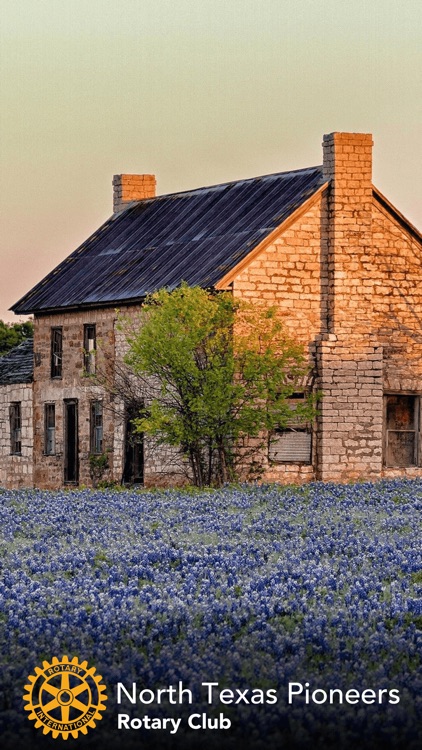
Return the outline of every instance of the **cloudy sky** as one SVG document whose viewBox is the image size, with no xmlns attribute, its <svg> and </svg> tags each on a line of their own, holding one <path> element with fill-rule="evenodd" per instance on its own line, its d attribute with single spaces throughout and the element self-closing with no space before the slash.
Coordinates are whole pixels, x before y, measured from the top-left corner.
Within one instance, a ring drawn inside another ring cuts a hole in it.
<svg viewBox="0 0 422 750">
<path fill-rule="evenodd" d="M 422 221 L 422 3 L 416 0 L 112 0 L 2 0 L 0 12 L 0 173 L 1 204 L 0 265 L 0 319 L 14 320 L 6 310 L 112 214 L 112 174 L 126 172 L 156 174 L 159 194 L 322 163 L 321 135 L 336 130 L 374 133 L 374 184 L 421 230 Z"/>
</svg>

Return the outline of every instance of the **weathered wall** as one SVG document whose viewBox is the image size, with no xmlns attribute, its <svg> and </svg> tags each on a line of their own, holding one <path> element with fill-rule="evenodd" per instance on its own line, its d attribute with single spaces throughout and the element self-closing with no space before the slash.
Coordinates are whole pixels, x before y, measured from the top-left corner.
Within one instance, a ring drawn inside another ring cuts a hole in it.
<svg viewBox="0 0 422 750">
<path fill-rule="evenodd" d="M 266 479 L 291 482 L 315 478 L 338 481 L 385 476 L 422 474 L 422 468 L 387 468 L 383 466 L 384 418 L 384 393 L 422 395 L 422 289 L 421 285 L 422 249 L 419 237 L 372 191 L 372 137 L 368 134 L 335 133 L 324 137 L 324 170 L 330 185 L 307 210 L 244 268 L 233 282 L 234 295 L 276 305 L 285 313 L 285 325 L 309 350 L 310 359 L 316 363 L 316 387 L 323 393 L 313 438 L 312 466 L 296 464 L 269 464 L 267 456 L 261 455 Z"/>
<path fill-rule="evenodd" d="M 372 329 L 384 348 L 384 368 L 383 383 L 386 391 L 407 391 L 422 392 L 422 245 L 409 231 L 404 229 L 397 219 L 375 200 L 373 206 L 372 220 L 373 234 L 373 249 L 371 261 L 366 270 L 371 282 Z"/>
<path fill-rule="evenodd" d="M 0 486 L 8 488 L 33 487 L 32 437 L 33 414 L 32 384 L 0 385 Z M 21 406 L 21 455 L 11 455 L 11 445 L 9 407 L 12 402 L 19 402 Z"/>
<path fill-rule="evenodd" d="M 154 439 L 144 436 L 144 483 L 145 487 L 159 486 L 178 486 L 189 482 L 191 478 L 188 464 L 174 447 L 167 445 L 158 445 Z M 125 382 L 125 389 L 132 399 L 145 401 L 148 406 L 148 394 L 140 381 L 119 364 L 116 368 L 116 379 Z M 128 350 L 127 335 L 126 329 L 116 324 L 115 331 L 115 354 L 117 362 L 122 363 Z M 116 418 L 115 423 L 114 442 L 116 446 L 122 446 L 124 439 L 124 420 Z M 122 461 L 123 451 L 115 451 L 115 478 L 121 477 L 123 472 L 123 465 Z M 127 309 L 127 315 L 135 321 L 140 308 L 132 307 Z M 121 399 L 118 407 L 121 413 L 123 408 L 123 403 Z M 122 390 L 121 386 L 118 390 Z"/>
<path fill-rule="evenodd" d="M 355 479 L 372 479 L 380 477 L 382 466 L 382 430 L 383 408 L 382 371 L 383 366 L 382 349 L 370 334 L 364 335 L 359 334 L 346 336 L 330 334 L 318 346 L 318 387 L 322 392 L 317 423 L 318 436 L 317 451 L 317 477 L 325 481 L 347 481 Z"/>
<path fill-rule="evenodd" d="M 103 404 L 103 432 L 104 450 L 108 452 L 109 469 L 103 477 L 120 483 L 123 477 L 125 425 L 122 394 L 128 399 L 145 397 L 142 389 L 133 378 L 128 380 L 123 387 L 117 386 L 115 393 L 111 393 L 110 387 L 116 377 L 118 382 L 124 370 L 122 366 L 123 358 L 127 350 L 125 335 L 118 324 L 118 313 L 112 309 L 97 310 L 40 316 L 35 319 L 34 342 L 35 363 L 34 381 L 34 481 L 36 486 L 51 489 L 64 486 L 65 436 L 65 400 L 74 399 L 78 401 L 79 484 L 92 486 L 89 468 L 90 442 L 90 408 L 93 400 L 101 400 Z M 169 484 L 180 484 L 187 481 L 187 468 L 172 448 L 155 444 L 150 440 L 144 439 L 144 478 L 146 486 Z M 83 330 L 85 324 L 95 324 L 97 337 L 96 376 L 91 377 L 84 374 Z M 51 378 L 51 327 L 61 326 L 63 330 L 63 361 L 61 378 Z M 54 403 L 56 407 L 56 455 L 45 455 L 45 439 L 44 408 L 46 403 Z M 134 306 L 123 309 L 125 315 L 135 318 L 140 308 Z"/>
<path fill-rule="evenodd" d="M 329 296 L 328 336 L 323 338 L 318 349 L 320 387 L 324 394 L 319 422 L 318 475 L 323 480 L 345 480 L 393 475 L 420 474 L 422 470 L 414 468 L 389 469 L 383 468 L 384 418 L 384 394 L 388 392 L 422 394 L 420 320 L 422 312 L 422 294 L 420 288 L 420 243 L 407 227 L 382 206 L 373 191 L 371 176 L 372 161 L 371 157 L 372 139 L 370 135 L 336 133 L 324 137 L 324 168 L 332 183 L 327 195 L 329 216 L 328 231 Z"/>
<path fill-rule="evenodd" d="M 324 194 L 319 194 L 317 198 L 303 214 L 284 231 L 237 275 L 233 282 L 233 295 L 258 303 L 276 304 L 283 314 L 287 329 L 306 345 L 326 330 L 328 277 L 326 239 L 326 210 Z"/>
<path fill-rule="evenodd" d="M 327 331 L 328 299 L 328 271 L 327 248 L 327 210 L 325 192 L 318 195 L 301 215 L 239 273 L 233 281 L 233 295 L 238 298 L 244 298 L 254 303 L 275 305 L 283 312 L 285 326 L 289 333 L 305 346 L 312 366 L 316 363 L 316 344 Z M 314 432 L 312 443 L 312 464 L 270 462 L 268 449 L 256 456 L 264 468 L 263 480 L 268 481 L 279 481 L 286 483 L 309 481 L 315 478 L 316 450 L 316 436 Z"/>
<path fill-rule="evenodd" d="M 410 394 L 422 397 L 422 291 L 421 279 L 422 271 L 422 246 L 416 235 L 405 228 L 399 216 L 395 216 L 375 199 L 372 212 L 373 245 L 372 264 L 368 271 L 373 282 L 372 295 L 372 325 L 374 333 L 383 348 L 383 393 Z M 390 468 L 383 466 L 382 476 L 422 476 L 422 467 Z M 418 461 L 422 465 L 422 454 Z"/>
<path fill-rule="evenodd" d="M 90 442 L 90 403 L 96 399 L 103 400 L 104 410 L 104 447 L 109 450 L 110 475 L 113 475 L 114 443 L 113 414 L 109 407 L 109 398 L 103 389 L 95 384 L 91 377 L 84 374 L 83 349 L 83 336 L 84 324 L 95 324 L 97 336 L 97 373 L 103 373 L 109 376 L 113 366 L 114 350 L 114 323 L 116 315 L 115 310 L 93 310 L 95 311 L 73 312 L 36 317 L 34 323 L 34 482 L 36 486 L 49 489 L 64 486 L 64 399 L 78 399 L 79 443 L 79 483 L 90 486 L 89 464 Z M 63 330 L 63 361 L 61 378 L 51 378 L 51 327 L 61 326 Z M 56 408 L 56 455 L 45 455 L 44 407 L 46 403 L 54 403 Z"/>
</svg>

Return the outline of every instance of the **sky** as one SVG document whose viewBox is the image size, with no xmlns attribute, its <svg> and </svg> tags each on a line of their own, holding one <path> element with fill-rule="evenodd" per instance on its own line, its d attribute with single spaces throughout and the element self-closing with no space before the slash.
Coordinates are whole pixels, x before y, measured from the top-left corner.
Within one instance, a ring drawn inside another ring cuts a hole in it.
<svg viewBox="0 0 422 750">
<path fill-rule="evenodd" d="M 370 132 L 374 135 L 373 183 L 416 226 L 422 230 L 422 2 L 416 0 L 116 0 L 0 0 L 0 320 L 18 321 L 8 309 L 105 221 L 112 213 L 112 175 L 120 173 L 155 173 L 159 194 L 320 164 L 322 135 L 333 131 Z"/>
</svg>

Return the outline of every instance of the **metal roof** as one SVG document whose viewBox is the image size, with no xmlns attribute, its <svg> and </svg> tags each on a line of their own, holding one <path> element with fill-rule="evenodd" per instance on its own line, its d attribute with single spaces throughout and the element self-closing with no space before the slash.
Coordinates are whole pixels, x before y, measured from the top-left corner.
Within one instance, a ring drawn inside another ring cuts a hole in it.
<svg viewBox="0 0 422 750">
<path fill-rule="evenodd" d="M 270 175 L 138 201 L 105 222 L 93 235 L 11 308 L 19 314 L 85 306 L 112 305 L 142 299 L 145 295 L 162 287 L 174 289 L 183 281 L 192 286 L 212 287 L 254 249 L 257 245 L 319 189 L 325 182 L 321 166 L 307 169 Z"/>
<path fill-rule="evenodd" d="M 0 357 L 0 385 L 27 383 L 31 382 L 33 378 L 33 338 L 25 340 L 19 345 L 11 350 L 6 354 Z"/>
</svg>

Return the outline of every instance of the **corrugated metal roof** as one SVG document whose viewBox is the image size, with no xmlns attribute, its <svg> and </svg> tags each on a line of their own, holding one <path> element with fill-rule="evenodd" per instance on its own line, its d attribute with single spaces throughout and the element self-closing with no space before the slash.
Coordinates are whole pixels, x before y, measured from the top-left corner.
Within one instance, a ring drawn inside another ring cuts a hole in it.
<svg viewBox="0 0 422 750">
<path fill-rule="evenodd" d="M 141 299 L 148 293 L 162 287 L 175 288 L 183 281 L 193 286 L 212 287 L 268 235 L 319 189 L 325 183 L 321 166 L 307 169 L 276 174 L 163 196 L 134 203 L 121 213 L 113 216 L 84 243 L 17 303 L 11 308 L 17 313 L 39 312 L 61 308 L 125 303 Z"/>
<path fill-rule="evenodd" d="M 11 350 L 0 358 L 0 385 L 27 383 L 31 382 L 33 378 L 33 338 L 25 340 L 19 345 Z"/>
</svg>

